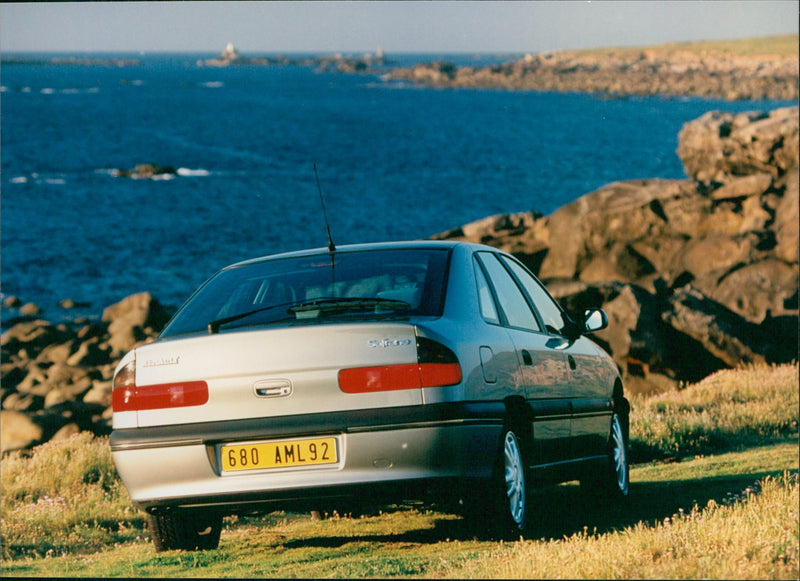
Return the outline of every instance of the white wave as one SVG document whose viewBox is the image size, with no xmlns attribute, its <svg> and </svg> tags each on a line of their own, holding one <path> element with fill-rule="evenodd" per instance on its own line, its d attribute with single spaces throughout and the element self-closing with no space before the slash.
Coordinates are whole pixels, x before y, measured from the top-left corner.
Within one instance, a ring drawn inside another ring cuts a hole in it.
<svg viewBox="0 0 800 581">
<path fill-rule="evenodd" d="M 0 92 L 5 92 L 7 91 L 7 87 L 5 86 L 0 86 Z"/>
<path fill-rule="evenodd" d="M 66 180 L 62 178 L 46 178 L 43 183 L 54 185 L 62 185 L 66 184 Z"/>
<path fill-rule="evenodd" d="M 196 177 L 209 176 L 210 174 L 209 170 L 201 169 L 177 168 L 177 175 L 184 177 Z"/>
<path fill-rule="evenodd" d="M 55 93 L 55 89 L 51 88 L 44 88 L 40 90 L 41 94 L 53 94 Z"/>
<path fill-rule="evenodd" d="M 10 180 L 11 183 L 19 184 L 23 184 L 28 182 L 28 178 L 25 176 L 17 176 L 19 177 L 15 177 Z"/>
<path fill-rule="evenodd" d="M 167 181 L 171 180 L 175 178 L 175 174 L 156 174 L 149 178 L 155 181 Z"/>
<path fill-rule="evenodd" d="M 211 81 L 203 83 L 201 85 L 207 88 L 219 88 L 224 86 L 224 83 L 219 81 Z"/>
</svg>

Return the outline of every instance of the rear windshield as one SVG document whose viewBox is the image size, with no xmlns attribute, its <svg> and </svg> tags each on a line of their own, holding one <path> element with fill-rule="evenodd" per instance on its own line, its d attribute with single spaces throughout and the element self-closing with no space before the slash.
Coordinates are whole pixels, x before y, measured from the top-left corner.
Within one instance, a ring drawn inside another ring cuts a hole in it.
<svg viewBox="0 0 800 581">
<path fill-rule="evenodd" d="M 178 312 L 162 333 L 162 337 L 198 332 L 219 333 L 244 327 L 282 324 L 301 325 L 350 320 L 366 320 L 420 316 L 438 316 L 442 314 L 449 249 L 406 249 L 344 252 L 250 263 L 221 271 L 201 287 Z"/>
</svg>

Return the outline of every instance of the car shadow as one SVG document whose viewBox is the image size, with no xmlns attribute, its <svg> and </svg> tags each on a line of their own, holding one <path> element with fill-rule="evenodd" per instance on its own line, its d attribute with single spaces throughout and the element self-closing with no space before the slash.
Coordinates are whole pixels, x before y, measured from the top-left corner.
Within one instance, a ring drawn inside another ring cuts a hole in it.
<svg viewBox="0 0 800 581">
<path fill-rule="evenodd" d="M 615 503 L 584 491 L 576 484 L 532 490 L 528 496 L 531 524 L 524 538 L 540 540 L 555 540 L 581 533 L 598 534 L 624 529 L 639 523 L 654 525 L 681 513 L 689 514 L 695 506 L 702 509 L 712 500 L 719 504 L 727 504 L 741 497 L 742 492 L 774 472 L 759 472 L 743 475 L 658 482 L 632 483 L 628 498 L 620 503 Z M 458 518 L 435 519 L 433 528 L 415 529 L 399 533 L 358 536 L 321 536 L 289 540 L 283 544 L 288 548 L 310 547 L 335 548 L 354 542 L 405 543 L 430 544 L 447 541 L 492 540 L 489 534 L 466 526 L 466 520 Z"/>
</svg>

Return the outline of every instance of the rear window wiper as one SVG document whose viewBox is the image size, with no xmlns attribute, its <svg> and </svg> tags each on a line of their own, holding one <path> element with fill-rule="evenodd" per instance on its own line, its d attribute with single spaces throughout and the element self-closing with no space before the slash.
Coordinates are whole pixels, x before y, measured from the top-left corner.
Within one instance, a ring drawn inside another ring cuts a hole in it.
<svg viewBox="0 0 800 581">
<path fill-rule="evenodd" d="M 260 308 L 253 310 L 222 318 L 215 320 L 207 324 L 208 334 L 216 334 L 221 326 L 259 313 L 283 307 L 286 307 L 297 304 L 293 302 L 286 302 L 288 303 L 283 303 Z"/>
<path fill-rule="evenodd" d="M 374 309 L 378 307 L 388 310 L 403 310 L 410 309 L 411 305 L 408 302 L 400 300 L 372 297 L 326 297 L 300 303 L 289 308 L 288 312 L 293 314 L 300 313 L 317 311 L 321 312 L 354 311 L 366 309 Z"/>
<path fill-rule="evenodd" d="M 269 306 L 214 320 L 207 325 L 208 334 L 217 334 L 221 326 L 249 317 L 256 314 L 284 307 L 288 307 L 286 312 L 293 315 L 298 313 L 319 312 L 355 311 L 365 309 L 373 309 L 377 307 L 388 310 L 403 310 L 408 309 L 412 306 L 403 300 L 363 297 L 326 297 L 298 303 L 294 302 L 283 303 Z"/>
</svg>

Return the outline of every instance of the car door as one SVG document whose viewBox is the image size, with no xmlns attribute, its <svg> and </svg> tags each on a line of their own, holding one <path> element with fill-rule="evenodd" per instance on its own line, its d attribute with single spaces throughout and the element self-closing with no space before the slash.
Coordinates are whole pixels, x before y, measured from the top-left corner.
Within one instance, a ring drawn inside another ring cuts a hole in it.
<svg viewBox="0 0 800 581">
<path fill-rule="evenodd" d="M 604 454 L 610 425 L 611 404 L 607 368 L 601 350 L 588 339 L 582 336 L 570 341 L 560 333 L 564 325 L 564 312 L 539 281 L 516 261 L 507 257 L 502 257 L 525 289 L 550 335 L 550 343 L 565 357 L 567 365 L 567 384 L 564 389 L 570 401 L 572 446 L 570 454 L 574 459 Z"/>
<path fill-rule="evenodd" d="M 532 428 L 535 443 L 531 463 L 539 465 L 560 462 L 570 457 L 570 403 L 568 389 L 568 378 L 564 353 L 547 344 L 550 337 L 535 314 L 521 287 L 501 261 L 497 254 L 490 252 L 478 252 L 478 258 L 490 283 L 496 301 L 500 324 L 505 327 L 515 347 L 521 373 L 519 379 L 523 386 L 526 400 L 532 412 Z"/>
</svg>

